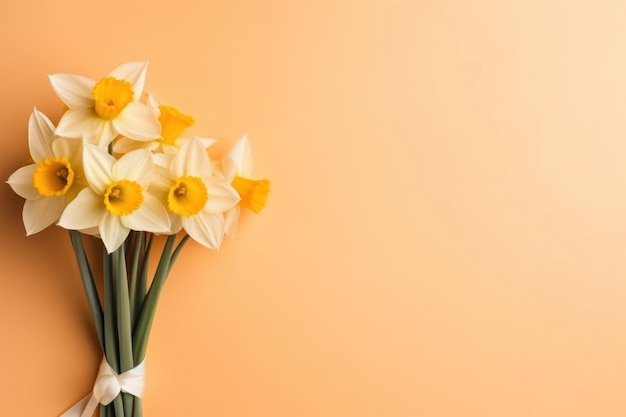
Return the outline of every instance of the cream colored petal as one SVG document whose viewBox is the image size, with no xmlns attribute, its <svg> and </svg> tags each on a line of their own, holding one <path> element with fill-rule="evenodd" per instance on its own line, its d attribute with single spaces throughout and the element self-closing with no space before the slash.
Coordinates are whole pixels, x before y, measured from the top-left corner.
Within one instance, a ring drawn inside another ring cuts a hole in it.
<svg viewBox="0 0 626 417">
<path fill-rule="evenodd" d="M 53 89 L 62 101 L 71 109 L 94 107 L 93 90 L 96 80 L 79 75 L 61 73 L 48 76 L 50 80 Z"/>
<path fill-rule="evenodd" d="M 28 143 L 31 156 L 35 162 L 38 162 L 53 155 L 52 150 L 52 143 L 54 139 L 54 134 L 55 128 L 51 121 L 42 113 L 35 108 L 29 119 L 28 136 Z"/>
<path fill-rule="evenodd" d="M 155 140 L 159 138 L 161 134 L 161 126 L 156 115 L 144 104 L 137 102 L 131 102 L 116 119 L 115 118 L 112 122 L 118 132 L 125 137 L 136 140 L 143 141 Z"/>
<path fill-rule="evenodd" d="M 225 233 L 232 238 L 235 234 L 239 219 L 241 210 L 238 204 L 232 208 L 228 210 L 224 213 L 225 227 Z"/>
<path fill-rule="evenodd" d="M 125 80 L 131 83 L 133 87 L 134 97 L 135 100 L 139 100 L 142 95 L 144 87 L 148 62 L 129 62 L 121 65 L 114 69 L 109 75 L 110 76 L 121 80 Z"/>
<path fill-rule="evenodd" d="M 197 215 L 182 218 L 183 227 L 190 236 L 199 243 L 208 248 L 213 249 L 217 249 L 220 247 L 224 234 L 224 217 L 220 214 L 212 214 L 202 213 Z"/>
<path fill-rule="evenodd" d="M 52 148 L 54 156 L 59 157 L 65 157 L 70 163 L 73 169 L 82 171 L 83 161 L 82 162 L 83 154 L 83 144 L 81 140 L 73 139 L 59 138 L 54 141 Z"/>
<path fill-rule="evenodd" d="M 170 222 L 170 229 L 169 234 L 176 234 L 182 230 L 183 229 L 182 218 L 182 217 L 173 213 L 169 212 Z"/>
<path fill-rule="evenodd" d="M 84 142 L 87 143 L 95 144 L 101 149 L 108 151 L 108 147 L 110 143 L 114 140 L 118 133 L 113 123 L 108 120 L 100 119 L 98 129 L 94 135 L 89 137 L 85 136 L 84 138 Z"/>
<path fill-rule="evenodd" d="M 22 215 L 27 235 L 31 235 L 37 233 L 55 223 L 59 219 L 64 208 L 64 201 L 63 197 L 44 197 L 34 200 L 27 200 L 24 205 Z"/>
<path fill-rule="evenodd" d="M 156 153 L 154 154 L 153 155 L 153 160 L 155 164 L 165 168 L 169 168 L 172 160 L 175 154 L 167 153 Z"/>
<path fill-rule="evenodd" d="M 205 175 L 210 175 L 212 168 L 210 161 L 205 149 L 199 140 L 193 138 L 184 142 L 179 150 L 178 154 L 173 159 L 170 166 L 171 171 L 175 177 L 180 177 L 188 175 L 200 176 Z"/>
<path fill-rule="evenodd" d="M 216 139 L 199 137 L 197 136 L 192 137 L 200 141 L 207 150 L 209 148 L 218 141 Z"/>
<path fill-rule="evenodd" d="M 111 173 L 116 160 L 106 152 L 94 145 L 86 144 L 84 147 L 84 169 L 86 178 L 90 186 L 94 189 L 97 194 L 104 195 L 107 188 L 113 181 Z"/>
<path fill-rule="evenodd" d="M 106 209 L 104 205 L 103 197 L 96 194 L 89 188 L 84 188 L 67 206 L 63 212 L 59 220 L 59 225 L 64 228 L 70 230 L 83 230 L 98 226 Z"/>
<path fill-rule="evenodd" d="M 147 93 L 147 97 L 146 102 L 149 108 L 158 116 L 160 115 L 160 105 L 159 101 L 153 93 Z"/>
<path fill-rule="evenodd" d="M 172 185 L 173 181 L 170 174 L 168 170 L 161 166 L 155 164 L 152 171 L 151 182 L 149 186 L 149 191 L 154 195 L 165 205 L 167 205 L 167 196 L 169 189 Z"/>
<path fill-rule="evenodd" d="M 124 226 L 120 216 L 111 215 L 106 211 L 100 222 L 99 227 L 100 235 L 106 249 L 109 254 L 113 252 L 121 246 L 130 232 L 130 228 Z"/>
<path fill-rule="evenodd" d="M 228 184 L 223 182 L 211 182 L 204 180 L 208 190 L 209 198 L 203 210 L 212 213 L 222 213 L 237 205 L 240 200 L 240 197 L 234 188 Z"/>
<path fill-rule="evenodd" d="M 38 192 L 33 185 L 33 175 L 36 168 L 36 164 L 33 164 L 20 168 L 16 171 L 8 178 L 7 182 L 16 194 L 25 199 L 30 200 L 36 199 L 40 197 Z"/>
<path fill-rule="evenodd" d="M 156 142 L 148 142 L 132 140 L 125 137 L 121 137 L 113 144 L 113 151 L 116 153 L 123 154 L 139 149 L 146 149 L 153 150 L 157 148 L 158 146 Z"/>
<path fill-rule="evenodd" d="M 122 217 L 122 222 L 125 226 L 138 231 L 146 231 L 161 234 L 168 233 L 170 230 L 170 222 L 168 214 L 165 208 L 158 199 L 149 193 L 144 193 L 144 200 L 140 208 L 130 215 Z"/>
<path fill-rule="evenodd" d="M 241 139 L 236 142 L 228 153 L 228 157 L 233 161 L 236 167 L 236 175 L 247 177 L 251 177 L 253 165 L 251 148 L 246 134 Z"/>
<path fill-rule="evenodd" d="M 120 180 L 125 179 L 136 182 L 146 189 L 149 184 L 153 166 L 152 155 L 150 151 L 145 149 L 140 149 L 128 153 L 122 156 L 112 167 L 112 178 L 115 180 Z"/>
<path fill-rule="evenodd" d="M 69 110 L 64 113 L 56 129 L 55 134 L 62 137 L 80 139 L 84 137 L 91 137 L 98 134 L 102 128 L 103 119 L 99 118 L 92 108 L 82 108 L 74 110 Z"/>
</svg>

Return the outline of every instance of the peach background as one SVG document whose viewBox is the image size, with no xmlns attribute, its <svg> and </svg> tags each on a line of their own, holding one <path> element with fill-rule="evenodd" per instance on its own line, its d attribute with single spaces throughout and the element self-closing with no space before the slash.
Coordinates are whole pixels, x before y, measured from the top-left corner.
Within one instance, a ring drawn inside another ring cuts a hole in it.
<svg viewBox="0 0 626 417">
<path fill-rule="evenodd" d="M 185 416 L 255 417 L 424 416 L 626 416 L 626 50 L 625 7 L 617 2 L 301 2 L 151 1 L 3 0 L 0 4 L 1 177 L 6 179 L 27 157 L 27 120 L 34 104 L 56 121 L 62 110 L 48 83 L 46 73 L 71 72 L 100 77 L 125 60 L 150 59 L 147 88 L 198 119 L 192 132 L 223 139 L 222 151 L 246 131 L 252 142 L 258 176 L 272 179 L 273 193 L 264 213 L 244 216 L 237 238 L 227 241 L 218 254 L 189 244 L 166 287 L 150 342 L 145 412 L 146 417 Z M 66 233 L 55 227 L 26 239 L 20 217 L 22 202 L 6 185 L 1 188 L 0 358 L 2 414 L 16 416 L 57 416 L 90 389 L 100 356 Z"/>
</svg>

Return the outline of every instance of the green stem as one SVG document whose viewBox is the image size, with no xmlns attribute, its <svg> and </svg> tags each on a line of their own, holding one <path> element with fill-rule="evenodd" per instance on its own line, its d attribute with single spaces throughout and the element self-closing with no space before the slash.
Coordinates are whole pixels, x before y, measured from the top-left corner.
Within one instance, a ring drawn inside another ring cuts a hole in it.
<svg viewBox="0 0 626 417">
<path fill-rule="evenodd" d="M 168 275 L 171 270 L 182 249 L 187 241 L 188 241 L 190 237 L 187 233 L 181 240 L 172 254 L 168 270 Z"/>
<path fill-rule="evenodd" d="M 107 254 L 104 248 L 104 305 L 104 324 L 105 346 L 105 356 L 109 365 L 112 367 L 115 372 L 119 373 L 119 362 L 116 327 L 115 301 L 115 297 L 113 285 L 113 268 L 111 255 Z M 117 396 L 113 401 L 113 405 L 107 407 L 107 417 L 113 416 L 116 417 L 125 417 L 121 396 Z"/>
<path fill-rule="evenodd" d="M 115 302 L 113 285 L 112 262 L 111 256 L 104 251 L 104 258 L 103 262 L 104 272 L 104 328 L 105 354 L 108 364 L 117 372 L 119 372 L 119 364 L 117 340 L 115 306 Z"/>
<path fill-rule="evenodd" d="M 158 266 L 153 280 L 142 307 L 133 337 L 135 349 L 134 354 L 135 363 L 140 363 L 145 357 L 148 338 L 151 328 L 160 294 L 165 282 L 170 269 L 172 253 L 176 239 L 176 235 L 169 235 L 164 246 Z"/>
<path fill-rule="evenodd" d="M 140 272 L 139 279 L 137 286 L 136 297 L 136 305 L 137 307 L 135 312 L 136 316 L 134 322 L 135 326 L 133 328 L 133 332 L 134 330 L 141 310 L 146 296 L 147 288 L 147 279 L 149 268 L 149 264 L 152 248 L 153 240 L 153 236 L 154 235 L 150 234 L 147 239 L 147 243 L 145 249 L 143 253 L 143 259 Z"/>
<path fill-rule="evenodd" d="M 101 348 L 104 352 L 103 312 L 95 282 L 83 244 L 80 232 L 73 230 L 69 231 L 72 245 L 76 258 L 80 274 L 84 289 L 92 315 Z"/>
<path fill-rule="evenodd" d="M 132 340 L 131 319 L 128 286 L 125 253 L 125 246 L 121 245 L 112 255 L 114 272 L 114 289 L 116 297 L 117 315 L 117 326 L 120 360 L 120 365 L 119 374 L 134 368 Z M 132 395 L 124 393 L 122 395 L 125 414 L 129 416 L 132 414 L 132 406 L 133 404 Z"/>
<path fill-rule="evenodd" d="M 134 397 L 134 404 L 133 413 L 132 417 L 143 417 L 142 399 L 138 397 Z"/>
<path fill-rule="evenodd" d="M 137 293 L 141 290 L 138 287 L 137 277 L 139 268 L 139 262 L 142 254 L 142 250 L 145 238 L 145 232 L 141 231 L 136 233 L 135 238 L 130 278 L 130 282 L 129 286 L 130 290 L 129 298 L 130 302 L 130 310 L 132 322 L 133 329 L 137 319 L 140 304 L 136 303 L 139 302 Z"/>
<path fill-rule="evenodd" d="M 124 406 L 121 395 L 118 395 L 113 401 L 114 408 L 115 412 L 115 417 L 125 417 L 125 413 Z"/>
</svg>

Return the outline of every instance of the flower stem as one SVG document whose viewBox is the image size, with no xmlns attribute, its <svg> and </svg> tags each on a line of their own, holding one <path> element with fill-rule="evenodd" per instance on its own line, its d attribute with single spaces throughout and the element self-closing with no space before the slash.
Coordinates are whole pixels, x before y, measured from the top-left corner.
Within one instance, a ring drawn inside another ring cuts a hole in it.
<svg viewBox="0 0 626 417">
<path fill-rule="evenodd" d="M 163 287 L 170 269 L 172 253 L 176 239 L 176 235 L 169 235 L 164 246 L 156 272 L 141 309 L 140 315 L 133 335 L 133 340 L 135 348 L 134 355 L 135 363 L 140 363 L 145 357 L 148 339 L 155 313 L 160 293 Z"/>
<path fill-rule="evenodd" d="M 149 266 L 150 257 L 152 249 L 152 245 L 154 240 L 152 234 L 149 234 L 146 240 L 146 245 L 143 251 L 143 257 L 141 266 L 140 273 L 137 285 L 136 296 L 136 303 L 135 301 L 136 308 L 134 322 L 133 333 L 146 296 L 147 286 L 147 278 Z"/>
<path fill-rule="evenodd" d="M 134 404 L 133 413 L 132 417 L 143 417 L 142 399 L 138 397 L 134 397 Z"/>
<path fill-rule="evenodd" d="M 110 366 L 117 372 L 119 372 L 119 360 L 117 346 L 116 320 L 112 270 L 112 261 L 111 256 L 107 254 L 105 249 L 104 254 L 104 305 L 104 327 L 105 355 Z"/>
<path fill-rule="evenodd" d="M 124 245 L 121 245 L 112 255 L 114 278 L 114 289 L 116 298 L 117 316 L 117 328 L 120 359 L 120 365 L 119 374 L 134 368 L 133 355 L 131 321 L 128 284 Z M 132 394 L 122 393 L 125 414 L 129 416 L 132 414 L 133 403 Z"/>
<path fill-rule="evenodd" d="M 73 230 L 69 230 L 72 245 L 76 258 L 82 282 L 94 322 L 101 348 L 104 352 L 103 312 L 93 275 L 83 244 L 80 232 Z"/>
<path fill-rule="evenodd" d="M 136 322 L 139 308 L 142 304 L 138 304 L 138 291 L 142 291 L 138 287 L 138 282 L 137 277 L 139 270 L 139 264 L 142 253 L 142 250 L 145 239 L 145 232 L 142 231 L 136 232 L 133 253 L 132 263 L 130 275 L 129 292 L 130 310 L 133 329 Z"/>
<path fill-rule="evenodd" d="M 185 235 L 181 240 L 174 251 L 171 257 L 170 264 L 169 262 L 168 275 L 173 266 L 181 251 L 185 244 L 189 239 L 190 235 L 186 234 Z"/>
<path fill-rule="evenodd" d="M 104 337 L 105 354 L 107 361 L 114 371 L 119 373 L 119 360 L 117 339 L 116 324 L 115 291 L 114 292 L 112 256 L 107 254 L 104 249 L 104 305 Z M 125 417 L 122 399 L 119 395 L 113 400 L 113 410 L 107 406 L 107 415 L 113 412 L 115 417 Z"/>
</svg>

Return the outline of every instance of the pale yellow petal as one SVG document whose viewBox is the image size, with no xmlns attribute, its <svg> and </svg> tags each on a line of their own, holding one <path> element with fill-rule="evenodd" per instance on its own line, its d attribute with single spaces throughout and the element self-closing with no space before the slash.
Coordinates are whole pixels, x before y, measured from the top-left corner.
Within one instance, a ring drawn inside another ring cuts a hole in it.
<svg viewBox="0 0 626 417">
<path fill-rule="evenodd" d="M 29 119 L 28 136 L 28 140 L 29 148 L 32 159 L 36 162 L 52 156 L 52 145 L 54 138 L 54 134 L 55 128 L 51 121 L 42 113 L 35 108 Z"/>
<path fill-rule="evenodd" d="M 25 199 L 30 200 L 41 197 L 33 184 L 33 175 L 36 168 L 35 163 L 21 168 L 16 171 L 8 178 L 7 182 L 16 194 Z"/>
<path fill-rule="evenodd" d="M 55 223 L 59 218 L 64 208 L 64 197 L 44 197 L 34 200 L 27 200 L 24 205 L 22 214 L 25 228 L 28 236 L 37 233 Z"/>
<path fill-rule="evenodd" d="M 61 73 L 48 76 L 53 89 L 62 101 L 71 109 L 85 108 L 94 106 L 92 90 L 97 80 L 79 75 Z"/>
</svg>

